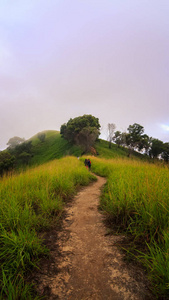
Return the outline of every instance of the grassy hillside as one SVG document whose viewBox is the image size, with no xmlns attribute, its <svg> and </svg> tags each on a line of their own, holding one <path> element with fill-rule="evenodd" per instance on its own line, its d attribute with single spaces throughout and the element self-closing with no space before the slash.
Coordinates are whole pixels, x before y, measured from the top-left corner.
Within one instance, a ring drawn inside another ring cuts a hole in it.
<svg viewBox="0 0 169 300">
<path fill-rule="evenodd" d="M 100 139 L 96 142 L 95 147 L 98 153 L 100 158 L 105 158 L 109 159 L 114 158 L 124 158 L 128 157 L 128 149 L 125 148 L 112 143 L 111 148 L 110 150 L 109 147 L 109 142 L 108 142 L 104 140 Z M 145 156 L 139 153 L 134 151 L 131 156 L 132 159 L 147 160 L 149 160 L 148 156 Z"/>
<path fill-rule="evenodd" d="M 29 140 L 33 141 L 32 142 L 33 147 L 32 148 L 32 157 L 30 161 L 30 165 L 38 165 L 54 159 L 57 159 L 68 155 L 72 155 L 77 157 L 82 155 L 83 151 L 81 150 L 79 146 L 73 145 L 61 137 L 60 133 L 57 131 L 52 130 L 43 132 L 46 136 L 44 142 L 41 142 L 38 137 L 39 134 L 37 134 Z M 98 153 L 99 157 L 110 158 L 114 158 L 127 157 L 128 153 L 128 150 L 122 147 L 118 147 L 116 144 L 112 144 L 112 148 L 110 150 L 109 148 L 109 144 L 107 141 L 99 139 L 96 143 L 95 146 L 96 150 Z M 134 152 L 132 156 L 133 158 L 144 159 L 146 158 L 142 155 L 136 152 Z"/>
<path fill-rule="evenodd" d="M 24 168 L 28 166 L 37 166 L 52 160 L 61 158 L 67 156 L 74 156 L 79 157 L 83 155 L 83 151 L 80 146 L 74 145 L 63 138 L 61 136 L 59 132 L 54 130 L 49 130 L 38 133 L 34 136 L 28 140 L 21 144 L 9 150 L 11 156 L 15 158 L 15 168 L 17 169 Z M 99 139 L 94 146 L 100 158 L 108 158 L 106 159 L 115 158 L 124 158 L 128 156 L 128 150 L 122 147 L 117 146 L 116 144 L 112 144 L 111 150 L 109 147 L 109 142 Z M 145 160 L 145 156 L 135 152 L 130 156 L 134 159 L 141 159 Z M 92 153 L 87 153 L 90 155 Z"/>
<path fill-rule="evenodd" d="M 61 137 L 60 133 L 57 131 L 52 130 L 43 132 L 46 136 L 44 142 L 41 142 L 38 137 L 38 134 L 31 138 L 33 147 L 32 150 L 33 156 L 30 162 L 31 165 L 40 164 L 44 163 L 51 160 L 60 158 L 65 156 L 68 155 L 80 156 L 81 154 L 81 149 L 77 146 L 71 144 L 67 141 Z"/>
<path fill-rule="evenodd" d="M 1 240 L 0 249 L 1 268 L 0 273 L 0 299 L 36 299 L 32 293 L 30 286 L 25 283 L 24 278 L 27 270 L 32 270 L 37 264 L 37 260 L 48 251 L 44 246 L 39 234 L 44 230 L 49 229 L 54 220 L 56 225 L 65 203 L 75 194 L 80 185 L 86 185 L 95 178 L 84 166 L 83 162 L 85 157 L 78 159 L 72 156 L 81 156 L 82 152 L 80 148 L 69 143 L 61 137 L 58 131 L 47 131 L 39 134 L 45 134 L 45 139 L 40 139 L 38 133 L 25 143 L 31 142 L 29 157 L 28 169 L 24 172 L 20 172 L 0 178 L 0 197 L 1 201 L 0 208 L 0 236 Z M 119 228 L 131 235 L 136 243 L 137 251 L 137 243 L 141 244 L 145 251 L 139 253 L 139 258 L 147 268 L 155 293 L 168 296 L 169 268 L 169 233 L 168 229 L 169 213 L 169 206 L 168 167 L 164 165 L 149 164 L 144 162 L 145 156 L 134 152 L 129 160 L 127 149 L 113 145 L 109 150 L 109 143 L 103 140 L 98 140 L 95 145 L 99 157 L 90 156 L 92 163 L 92 171 L 101 176 L 107 177 L 107 183 L 103 191 L 100 205 L 112 222 L 112 228 Z M 12 150 L 17 154 L 16 158 L 22 162 L 21 157 L 28 148 L 20 148 L 22 152 L 16 149 Z M 68 155 L 72 157 L 60 158 Z"/>
</svg>

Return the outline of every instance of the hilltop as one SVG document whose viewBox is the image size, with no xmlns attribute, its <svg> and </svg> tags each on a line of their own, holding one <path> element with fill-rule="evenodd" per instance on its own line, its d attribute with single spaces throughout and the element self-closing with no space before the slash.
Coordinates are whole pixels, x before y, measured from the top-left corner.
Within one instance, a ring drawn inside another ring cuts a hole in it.
<svg viewBox="0 0 169 300">
<path fill-rule="evenodd" d="M 83 155 L 93 155 L 93 151 L 89 151 L 88 153 L 84 152 L 81 147 L 63 138 L 59 131 L 51 130 L 47 130 L 36 134 L 28 140 L 24 141 L 19 144 L 9 148 L 1 152 L 0 159 L 0 168 L 1 174 L 14 168 L 23 168 L 29 166 L 33 166 L 40 165 L 55 159 L 59 159 L 66 156 L 72 156 L 79 157 Z M 129 152 L 125 147 L 120 146 L 113 143 L 111 145 L 111 150 L 109 147 L 110 143 L 102 139 L 97 139 L 97 140 L 92 148 L 97 156 L 108 159 L 115 158 L 124 158 L 128 156 Z M 149 158 L 137 152 L 133 151 L 132 158 L 135 159 L 148 160 Z"/>
<path fill-rule="evenodd" d="M 45 163 L 54 159 L 58 159 L 65 156 L 69 155 L 79 157 L 84 154 L 83 150 L 79 146 L 69 142 L 61 136 L 59 131 L 51 130 L 40 132 L 32 137 L 28 140 L 13 149 L 10 150 L 10 153 L 16 157 L 18 166 L 25 165 L 31 165 L 29 166 L 37 165 Z M 118 158 L 123 157 L 123 158 L 128 156 L 128 150 L 125 148 L 112 143 L 110 150 L 109 146 L 109 142 L 102 139 L 98 139 L 95 143 L 94 147 L 98 156 L 102 158 Z M 145 156 L 137 152 L 133 152 L 132 157 L 139 159 L 145 159 Z M 88 155 L 93 155 L 89 151 Z"/>
<path fill-rule="evenodd" d="M 35 165 L 42 164 L 51 160 L 56 159 L 69 155 L 79 157 L 84 154 L 83 150 L 77 145 L 75 145 L 62 138 L 59 131 L 49 130 L 38 133 L 28 140 L 32 142 L 32 146 L 31 153 L 32 151 L 32 156 L 29 163 L 31 165 Z M 98 139 L 94 146 L 99 157 L 110 158 L 114 158 L 127 157 L 129 151 L 125 148 L 112 143 L 111 149 L 109 149 L 109 142 L 102 139 Z M 135 158 L 143 159 L 146 157 L 134 151 L 133 156 Z M 37 137 L 45 133 L 45 137 L 44 141 L 39 141 L 41 140 Z M 91 155 L 90 151 L 87 155 Z"/>
<path fill-rule="evenodd" d="M 81 151 L 79 147 L 70 143 L 66 140 L 62 138 L 59 132 L 60 131 L 51 130 L 47 130 L 49 131 L 44 131 L 36 134 L 36 135 L 29 139 L 29 141 L 32 141 L 32 157 L 29 164 L 33 165 L 38 164 L 42 164 L 46 162 L 54 159 L 58 159 L 60 158 L 68 155 L 79 156 L 81 155 Z M 37 137 L 43 134 L 45 134 L 45 138 L 44 141 L 39 141 L 41 140 Z"/>
</svg>

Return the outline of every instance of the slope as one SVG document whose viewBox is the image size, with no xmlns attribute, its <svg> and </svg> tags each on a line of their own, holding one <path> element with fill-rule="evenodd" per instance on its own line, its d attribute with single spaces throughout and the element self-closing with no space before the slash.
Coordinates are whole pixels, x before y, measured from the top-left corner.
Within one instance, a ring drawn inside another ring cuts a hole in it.
<svg viewBox="0 0 169 300">
<path fill-rule="evenodd" d="M 48 130 L 50 131 L 45 131 L 37 134 L 30 139 L 32 142 L 32 157 L 30 163 L 30 165 L 38 165 L 54 159 L 58 159 L 64 156 L 69 155 L 80 156 L 81 154 L 81 150 L 78 146 L 74 145 L 73 145 L 61 137 L 60 133 L 58 131 L 52 130 Z M 44 133 L 45 135 L 45 140 L 42 142 L 39 140 L 38 135 Z"/>
<path fill-rule="evenodd" d="M 52 160 L 57 159 L 69 155 L 78 157 L 83 155 L 84 153 L 80 146 L 71 143 L 61 137 L 59 131 L 49 130 L 38 133 L 28 140 L 21 144 L 9 150 L 11 154 L 15 156 L 16 160 L 16 168 L 23 168 L 26 166 L 33 166 L 42 164 Z M 111 150 L 109 148 L 109 144 L 106 140 L 99 139 L 94 146 L 99 157 L 108 159 L 113 158 L 123 158 L 128 156 L 128 151 L 126 148 L 117 146 L 116 144 L 112 144 Z M 136 152 L 133 152 L 132 157 L 134 159 L 139 159 L 145 160 L 145 156 Z M 89 152 L 88 155 L 92 155 Z"/>
</svg>

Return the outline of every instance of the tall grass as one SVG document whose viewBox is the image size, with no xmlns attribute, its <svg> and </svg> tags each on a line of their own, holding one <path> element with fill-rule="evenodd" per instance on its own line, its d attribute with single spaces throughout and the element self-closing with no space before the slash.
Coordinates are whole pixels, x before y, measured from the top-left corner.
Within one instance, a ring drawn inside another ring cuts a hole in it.
<svg viewBox="0 0 169 300">
<path fill-rule="evenodd" d="M 57 160 L 19 174 L 5 177 L 0 180 L 0 260 L 1 264 L 0 277 L 1 299 L 35 299 L 35 295 L 33 295 L 30 287 L 24 280 L 25 272 L 37 266 L 37 263 L 40 256 L 48 253 L 48 250 L 43 246 L 43 242 L 39 237 L 38 232 L 50 226 L 52 218 L 55 217 L 56 222 L 63 209 L 64 203 L 70 199 L 76 192 L 77 188 L 81 185 L 86 185 L 95 177 L 87 170 L 77 158 L 67 157 L 63 159 Z"/>
<path fill-rule="evenodd" d="M 129 233 L 133 235 L 137 241 L 139 240 L 147 246 L 147 252 L 144 254 L 139 254 L 143 262 L 149 271 L 149 275 L 154 284 L 155 291 L 159 293 L 169 295 L 169 171 L 168 167 L 156 165 L 123 159 L 109 160 L 92 159 L 92 164 L 94 172 L 108 178 L 106 186 L 104 190 L 104 194 L 101 200 L 101 207 L 107 212 L 114 222 Z"/>
</svg>

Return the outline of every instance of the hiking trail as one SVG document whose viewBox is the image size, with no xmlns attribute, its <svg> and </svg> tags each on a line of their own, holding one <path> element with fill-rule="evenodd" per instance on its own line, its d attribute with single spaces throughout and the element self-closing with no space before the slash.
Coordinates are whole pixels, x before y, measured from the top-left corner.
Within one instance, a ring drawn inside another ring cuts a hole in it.
<svg viewBox="0 0 169 300">
<path fill-rule="evenodd" d="M 52 300 L 56 299 L 73 300 L 138 300 L 143 300 L 153 299 L 146 285 L 147 283 L 144 272 L 138 267 L 131 264 L 127 264 L 124 260 L 124 255 L 117 246 L 116 243 L 120 242 L 125 237 L 107 234 L 107 229 L 104 224 L 104 214 L 100 213 L 98 209 L 102 187 L 106 183 L 106 179 L 97 176 L 97 181 L 81 189 L 70 204 L 66 205 L 66 216 L 63 221 L 62 230 L 54 230 L 47 235 L 48 243 L 50 247 L 50 259 L 42 261 L 40 269 L 36 275 L 34 281 L 36 284 L 39 296 L 46 296 L 46 299 Z"/>
</svg>

